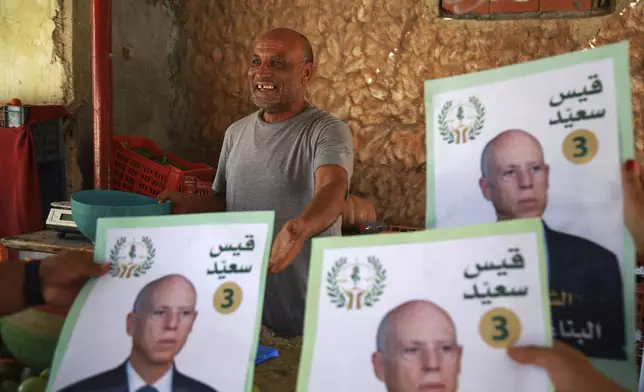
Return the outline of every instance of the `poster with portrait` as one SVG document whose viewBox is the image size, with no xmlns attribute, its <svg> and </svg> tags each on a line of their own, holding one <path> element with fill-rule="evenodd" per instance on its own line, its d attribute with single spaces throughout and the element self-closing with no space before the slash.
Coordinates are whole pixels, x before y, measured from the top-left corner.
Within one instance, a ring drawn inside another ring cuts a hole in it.
<svg viewBox="0 0 644 392">
<path fill-rule="evenodd" d="M 542 226 L 538 220 L 532 219 L 451 229 L 337 238 L 313 239 L 303 344 L 296 391 L 301 392 L 355 391 L 409 392 L 422 390 L 546 392 L 550 390 L 547 372 L 535 367 L 518 365 L 506 355 L 508 345 L 551 345 L 551 335 Z"/>
<path fill-rule="evenodd" d="M 94 260 L 99 263 L 110 263 L 110 270 L 106 275 L 88 282 L 75 302 L 67 318 L 57 347 L 47 390 L 56 392 L 105 391 L 138 391 L 251 392 L 253 385 L 254 366 L 257 352 L 266 274 L 274 219 L 274 212 L 246 212 L 98 219 Z"/>
<path fill-rule="evenodd" d="M 574 346 L 592 358 L 595 365 L 615 380 L 630 388 L 634 388 L 634 277 L 635 255 L 632 240 L 624 227 L 620 165 L 634 155 L 630 87 L 628 42 L 616 44 L 477 73 L 425 82 L 428 166 L 427 175 L 427 228 L 443 228 L 525 218 L 541 218 L 544 225 L 548 259 L 553 337 Z"/>
</svg>

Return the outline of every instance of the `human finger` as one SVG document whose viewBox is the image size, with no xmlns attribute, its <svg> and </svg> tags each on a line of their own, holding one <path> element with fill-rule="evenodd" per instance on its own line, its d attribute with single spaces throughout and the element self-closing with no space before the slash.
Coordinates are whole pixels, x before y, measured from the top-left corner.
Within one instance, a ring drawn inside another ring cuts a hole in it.
<svg viewBox="0 0 644 392">
<path fill-rule="evenodd" d="M 552 361 L 553 355 L 553 349 L 549 347 L 531 346 L 525 346 L 521 347 L 512 347 L 508 348 L 507 353 L 510 358 L 519 363 L 529 365 L 534 365 L 543 368 L 548 368 L 548 364 Z"/>
<path fill-rule="evenodd" d="M 157 196 L 158 202 L 161 203 L 162 203 L 169 200 L 171 201 L 172 199 L 172 192 L 167 190 L 165 190 Z"/>
<path fill-rule="evenodd" d="M 279 241 L 279 234 L 278 237 L 274 240 L 272 244 L 270 253 L 269 258 L 268 272 L 272 274 L 274 270 L 276 267 L 278 255 Z"/>
<path fill-rule="evenodd" d="M 644 188 L 642 178 L 642 170 L 640 170 L 639 165 L 633 160 L 628 160 L 622 167 L 622 180 L 626 195 L 627 194 L 634 200 L 641 200 L 644 196 Z"/>
<path fill-rule="evenodd" d="M 284 258 L 280 258 L 282 259 L 276 261 L 272 266 L 271 272 L 272 274 L 276 274 L 280 272 L 284 269 L 286 265 L 285 260 Z"/>
<path fill-rule="evenodd" d="M 92 260 L 92 255 L 91 253 L 75 250 L 64 250 L 48 257 L 42 260 L 41 269 L 41 275 L 58 275 L 66 272 L 78 270 L 78 265 Z"/>
<path fill-rule="evenodd" d="M 103 275 L 109 271 L 109 263 L 98 264 L 94 261 L 92 255 L 84 252 L 83 251 L 83 255 L 70 260 L 67 267 L 71 267 L 77 277 L 95 277 Z"/>
<path fill-rule="evenodd" d="M 64 250 L 59 252 L 52 257 L 63 261 L 66 263 L 76 263 L 77 261 L 81 261 L 92 260 L 93 256 L 92 254 L 84 251 L 76 250 Z"/>
<path fill-rule="evenodd" d="M 110 267 L 109 263 L 104 263 L 100 264 L 93 261 L 82 262 L 82 271 L 81 269 L 83 275 L 89 277 L 96 277 L 104 275 L 108 272 Z"/>
<path fill-rule="evenodd" d="M 282 251 L 271 254 L 271 255 L 269 263 L 269 271 L 271 274 L 275 274 L 279 272 L 283 267 L 285 257 L 284 256 Z"/>
</svg>

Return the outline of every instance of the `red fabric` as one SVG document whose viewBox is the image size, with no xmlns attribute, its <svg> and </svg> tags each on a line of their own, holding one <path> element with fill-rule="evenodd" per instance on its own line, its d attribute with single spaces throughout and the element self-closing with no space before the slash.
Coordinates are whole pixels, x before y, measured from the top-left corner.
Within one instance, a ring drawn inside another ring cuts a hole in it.
<svg viewBox="0 0 644 392">
<path fill-rule="evenodd" d="M 33 124 L 50 120 L 63 116 L 68 116 L 66 109 L 61 106 L 33 106 L 27 123 L 19 128 L 0 128 L 0 168 L 2 175 L 0 175 L 0 238 L 34 232 L 44 229 L 44 221 L 41 215 L 41 202 L 38 178 L 38 173 L 35 158 L 34 139 L 29 127 Z"/>
</svg>

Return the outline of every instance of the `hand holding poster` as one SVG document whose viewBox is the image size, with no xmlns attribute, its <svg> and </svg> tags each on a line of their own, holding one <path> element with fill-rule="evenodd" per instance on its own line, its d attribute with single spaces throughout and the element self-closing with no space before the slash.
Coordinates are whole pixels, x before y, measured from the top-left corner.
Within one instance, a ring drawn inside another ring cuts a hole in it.
<svg viewBox="0 0 644 392">
<path fill-rule="evenodd" d="M 634 250 L 630 237 L 624 227 L 620 167 L 621 161 L 633 157 L 632 125 L 628 65 L 628 43 L 622 43 L 537 61 L 457 77 L 428 81 L 425 85 L 428 158 L 427 185 L 427 228 L 441 228 L 523 218 L 540 218 L 543 222 L 547 249 L 553 337 L 572 345 L 593 359 L 594 364 L 616 381 L 634 389 Z"/>
<path fill-rule="evenodd" d="M 272 212 L 249 212 L 131 218 L 111 218 L 98 220 L 95 262 L 110 262 L 110 270 L 107 275 L 89 283 L 83 288 L 67 319 L 57 348 L 48 390 L 69 392 L 84 391 L 155 391 L 234 392 L 251 390 L 260 324 L 267 264 L 274 217 Z"/>
<path fill-rule="evenodd" d="M 334 390 L 407 392 L 429 389 L 447 391 L 490 391 L 543 392 L 550 390 L 547 372 L 535 367 L 519 365 L 508 358 L 505 348 L 511 345 L 550 345 L 551 339 L 543 233 L 540 221 L 533 219 L 463 228 L 368 236 L 314 239 L 306 311 L 304 341 L 297 386 L 299 392 L 313 392 Z"/>
</svg>

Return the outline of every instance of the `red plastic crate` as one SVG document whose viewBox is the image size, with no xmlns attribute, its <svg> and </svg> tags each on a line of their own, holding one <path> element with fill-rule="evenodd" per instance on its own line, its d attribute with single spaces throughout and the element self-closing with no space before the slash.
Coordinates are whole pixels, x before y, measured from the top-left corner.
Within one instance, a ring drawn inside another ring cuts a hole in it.
<svg viewBox="0 0 644 392">
<path fill-rule="evenodd" d="M 191 176 L 202 180 L 206 180 L 214 176 L 214 168 L 204 163 L 193 163 L 159 149 L 153 141 L 144 137 L 128 136 L 113 137 L 112 149 L 111 182 L 111 189 L 155 197 L 166 190 L 180 190 L 184 182 L 185 176 Z M 169 164 L 164 165 L 153 161 L 129 149 L 134 148 L 144 148 L 155 156 L 166 156 L 169 161 L 186 168 L 186 170 L 179 169 Z"/>
</svg>

